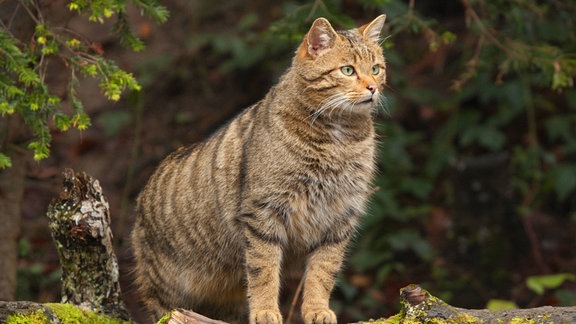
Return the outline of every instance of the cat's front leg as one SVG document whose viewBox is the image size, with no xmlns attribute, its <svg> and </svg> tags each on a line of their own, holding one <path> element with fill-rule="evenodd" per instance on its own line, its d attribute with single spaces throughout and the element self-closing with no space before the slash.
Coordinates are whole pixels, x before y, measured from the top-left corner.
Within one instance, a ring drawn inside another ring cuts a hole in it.
<svg viewBox="0 0 576 324">
<path fill-rule="evenodd" d="M 346 246 L 346 242 L 335 243 L 321 246 L 312 252 L 308 257 L 306 268 L 304 285 L 302 311 L 302 316 L 305 324 L 335 324 L 337 321 L 335 313 L 329 307 L 329 298 L 334 285 L 336 276 L 341 266 Z"/>
<path fill-rule="evenodd" d="M 282 249 L 280 243 L 265 233 L 261 233 L 259 229 L 253 228 L 248 222 L 245 226 L 246 247 L 245 254 L 248 302 L 249 302 L 250 324 L 282 324 L 282 317 L 279 308 L 280 272 L 282 260 Z"/>
</svg>

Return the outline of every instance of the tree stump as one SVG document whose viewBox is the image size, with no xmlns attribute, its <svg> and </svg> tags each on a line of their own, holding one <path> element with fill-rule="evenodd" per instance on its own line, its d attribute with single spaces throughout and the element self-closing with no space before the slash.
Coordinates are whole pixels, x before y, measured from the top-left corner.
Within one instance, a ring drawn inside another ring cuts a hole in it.
<svg viewBox="0 0 576 324">
<path fill-rule="evenodd" d="M 62 277 L 62 303 L 70 303 L 94 312 L 107 314 L 115 318 L 128 319 L 129 315 L 121 299 L 118 263 L 112 245 L 112 233 L 110 225 L 109 205 L 98 182 L 83 172 L 77 173 L 70 169 L 66 169 L 63 173 L 63 189 L 59 198 L 52 201 L 48 208 L 47 214 L 53 239 L 56 244 L 63 272 Z"/>
</svg>

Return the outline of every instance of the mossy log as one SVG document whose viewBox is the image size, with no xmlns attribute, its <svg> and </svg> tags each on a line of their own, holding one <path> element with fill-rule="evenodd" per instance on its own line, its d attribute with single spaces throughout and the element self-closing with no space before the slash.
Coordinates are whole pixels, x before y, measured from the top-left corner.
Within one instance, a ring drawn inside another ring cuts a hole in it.
<svg viewBox="0 0 576 324">
<path fill-rule="evenodd" d="M 433 296 L 417 285 L 410 285 L 400 290 L 400 295 L 401 309 L 400 313 L 387 319 L 382 319 L 370 322 L 377 324 L 384 324 L 401 323 L 405 324 L 422 323 L 439 323 L 496 324 L 541 324 L 547 323 L 561 324 L 576 323 L 576 307 L 553 307 L 549 306 L 527 309 L 514 309 L 498 311 L 493 311 L 485 309 L 474 310 L 454 307 Z"/>
<path fill-rule="evenodd" d="M 87 323 L 110 324 L 129 324 L 130 321 L 111 317 L 111 316 L 82 309 L 78 306 L 70 304 L 54 303 L 41 304 L 37 303 L 24 301 L 10 302 L 0 302 L 0 323 L 13 324 L 35 324 L 58 323 Z"/>
</svg>

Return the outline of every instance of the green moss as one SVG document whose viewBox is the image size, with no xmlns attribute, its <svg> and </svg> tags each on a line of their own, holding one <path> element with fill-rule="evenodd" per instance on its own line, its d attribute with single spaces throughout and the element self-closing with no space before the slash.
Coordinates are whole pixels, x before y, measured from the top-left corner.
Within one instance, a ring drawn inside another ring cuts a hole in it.
<svg viewBox="0 0 576 324">
<path fill-rule="evenodd" d="M 403 321 L 402 323 L 403 315 L 400 313 L 387 318 L 383 318 L 369 322 L 361 322 L 364 324 L 395 324 L 404 323 Z"/>
<path fill-rule="evenodd" d="M 68 324 L 127 324 L 131 322 L 113 318 L 103 314 L 99 314 L 89 311 L 80 309 L 79 307 L 69 304 L 52 303 L 50 304 L 46 304 L 63 323 Z"/>
<path fill-rule="evenodd" d="M 456 316 L 451 318 L 450 319 L 450 323 L 484 323 L 484 321 L 479 318 L 476 317 L 465 313 L 461 313 Z"/>
<path fill-rule="evenodd" d="M 6 324 L 44 324 L 48 322 L 48 320 L 43 310 L 39 309 L 39 310 L 33 312 L 29 314 L 18 314 L 16 313 L 9 316 L 6 320 Z"/>
<path fill-rule="evenodd" d="M 513 324 L 533 324 L 535 323 L 534 320 L 530 319 L 520 318 L 514 318 L 508 323 Z"/>
<path fill-rule="evenodd" d="M 168 323 L 169 318 L 170 320 L 171 312 L 169 312 L 163 316 L 156 324 L 164 324 Z"/>
</svg>

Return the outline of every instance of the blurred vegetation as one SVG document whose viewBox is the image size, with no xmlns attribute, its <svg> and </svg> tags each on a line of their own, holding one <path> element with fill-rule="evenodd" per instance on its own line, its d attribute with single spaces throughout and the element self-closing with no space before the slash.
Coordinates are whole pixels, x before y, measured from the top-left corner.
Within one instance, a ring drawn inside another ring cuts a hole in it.
<svg viewBox="0 0 576 324">
<path fill-rule="evenodd" d="M 240 75 L 245 80 L 255 76 L 256 72 L 278 76 L 289 63 L 293 52 L 314 19 L 323 15 L 339 28 L 347 28 L 367 22 L 380 13 L 387 13 L 383 45 L 388 63 L 389 84 L 385 90 L 386 103 L 378 117 L 379 149 L 379 170 L 370 210 L 353 246 L 333 302 L 341 317 L 351 321 L 395 313 L 399 287 L 418 282 L 451 305 L 467 307 L 531 307 L 544 304 L 559 305 L 576 305 L 576 284 L 573 273 L 576 267 L 576 91 L 573 86 L 576 73 L 576 1 L 498 0 L 424 1 L 406 0 L 317 0 L 313 1 L 278 1 L 268 11 L 242 12 L 237 24 L 228 28 L 191 33 L 182 45 L 190 53 L 211 54 L 194 64 L 211 70 L 196 78 L 186 73 L 177 55 L 168 55 L 141 63 L 135 72 L 145 90 L 155 88 L 157 79 L 170 71 L 179 83 L 201 83 L 215 75 Z M 14 70 L 0 81 L 11 86 L 5 88 L 0 106 L 2 113 L 45 110 L 31 110 L 31 97 L 21 89 L 45 89 L 34 80 L 29 81 Z M 59 53 L 68 46 L 51 34 L 43 34 L 39 30 L 22 66 L 28 69 L 47 55 L 42 49 L 57 41 Z M 103 119 L 111 134 L 116 134 L 136 116 L 114 111 L 109 120 Z M 48 95 L 40 101 L 39 107 L 57 107 L 59 100 Z M 42 112 L 41 125 L 58 120 L 60 113 L 50 110 L 56 120 Z M 85 115 L 73 113 L 63 125 L 79 126 L 75 119 Z M 127 40 L 128 47 L 138 50 L 140 42 Z M 16 48 L 24 53 L 29 43 L 15 43 Z M 181 115 L 179 124 L 185 124 L 192 117 Z M 70 61 L 82 73 L 84 66 Z M 31 266 L 27 275 L 34 276 L 35 270 Z M 46 39 L 44 45 L 37 39 L 43 35 Z"/>
<path fill-rule="evenodd" d="M 109 100 L 117 101 L 124 90 L 140 90 L 140 85 L 131 74 L 119 68 L 113 60 L 105 58 L 99 45 L 82 38 L 81 34 L 70 28 L 52 25 L 53 22 L 43 16 L 40 3 L 36 1 L 18 0 L 13 11 L 3 13 L 11 18 L 0 20 L 0 66 L 4 72 L 0 76 L 0 113 L 2 117 L 18 114 L 33 133 L 33 138 L 27 146 L 33 153 L 34 160 L 42 160 L 49 156 L 51 140 L 50 125 L 61 131 L 66 131 L 72 127 L 82 130 L 87 129 L 91 123 L 77 92 L 80 85 L 79 76 L 98 78 L 100 89 Z M 86 17 L 91 21 L 102 23 L 114 15 L 116 19 L 113 32 L 118 36 L 121 44 L 135 51 L 140 51 L 145 48 L 144 43 L 133 34 L 127 18 L 127 3 L 123 0 L 99 0 L 95 1 L 73 0 L 66 5 L 68 9 Z M 68 114 L 60 107 L 61 97 L 51 92 L 46 81 L 49 65 L 63 62 L 68 76 L 67 95 L 71 101 L 72 111 Z M 155 0 L 135 0 L 134 5 L 157 22 L 166 22 L 169 12 Z M 14 31 L 14 20 L 19 10 L 25 11 L 35 27 L 32 35 L 21 35 L 18 30 Z M 0 151 L 0 169 L 11 166 L 11 158 Z"/>
</svg>

